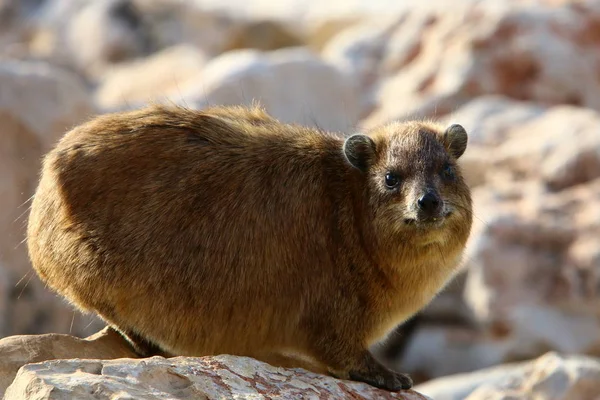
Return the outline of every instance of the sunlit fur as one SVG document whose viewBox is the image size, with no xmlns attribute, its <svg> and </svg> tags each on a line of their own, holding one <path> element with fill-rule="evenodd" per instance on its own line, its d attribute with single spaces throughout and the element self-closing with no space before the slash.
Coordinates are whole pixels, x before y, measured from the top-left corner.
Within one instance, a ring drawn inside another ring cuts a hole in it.
<svg viewBox="0 0 600 400">
<path fill-rule="evenodd" d="M 342 152 L 344 137 L 305 127 L 280 124 L 259 108 L 221 107 L 200 111 L 174 107 L 152 106 L 141 110 L 100 116 L 70 131 L 44 159 L 41 179 L 34 199 L 28 227 L 28 245 L 33 266 L 43 280 L 81 310 L 95 313 L 130 339 L 143 354 L 145 340 L 170 354 L 196 356 L 225 353 L 251 356 L 277 365 L 296 366 L 362 380 L 385 388 L 399 388 L 403 377 L 380 366 L 366 350 L 430 301 L 454 273 L 471 227 L 471 199 L 457 166 L 454 182 L 442 182 L 438 170 L 445 160 L 455 163 L 441 137 L 443 129 L 430 123 L 391 124 L 368 133 L 377 145 L 375 162 L 365 173 L 351 166 Z M 415 216 L 414 203 L 424 184 L 438 189 L 452 214 L 434 229 L 402 222 Z M 391 195 L 382 185 L 382 176 L 390 167 L 399 170 L 403 182 L 399 192 Z M 312 359 L 311 363 L 285 356 L 293 352 Z"/>
</svg>

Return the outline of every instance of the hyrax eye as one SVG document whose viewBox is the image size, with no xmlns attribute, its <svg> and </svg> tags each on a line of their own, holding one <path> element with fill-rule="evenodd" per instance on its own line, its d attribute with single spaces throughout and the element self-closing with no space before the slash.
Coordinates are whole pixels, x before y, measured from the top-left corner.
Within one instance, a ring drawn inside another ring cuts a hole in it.
<svg viewBox="0 0 600 400">
<path fill-rule="evenodd" d="M 445 164 L 444 169 L 443 167 L 442 173 L 443 177 L 447 179 L 453 179 L 455 176 L 455 172 L 453 166 L 449 164 Z"/>
<path fill-rule="evenodd" d="M 385 176 L 385 184 L 388 189 L 393 189 L 399 186 L 400 181 L 399 176 L 392 172 L 387 172 Z"/>
</svg>

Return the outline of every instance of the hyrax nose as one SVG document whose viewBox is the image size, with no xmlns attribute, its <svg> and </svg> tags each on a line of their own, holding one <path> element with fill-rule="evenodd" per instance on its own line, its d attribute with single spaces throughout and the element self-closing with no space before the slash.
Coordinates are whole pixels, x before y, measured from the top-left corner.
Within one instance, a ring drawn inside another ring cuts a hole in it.
<svg viewBox="0 0 600 400">
<path fill-rule="evenodd" d="M 434 215 L 439 212 L 441 202 L 438 196 L 433 192 L 428 192 L 418 199 L 418 208 L 428 215 Z"/>
</svg>

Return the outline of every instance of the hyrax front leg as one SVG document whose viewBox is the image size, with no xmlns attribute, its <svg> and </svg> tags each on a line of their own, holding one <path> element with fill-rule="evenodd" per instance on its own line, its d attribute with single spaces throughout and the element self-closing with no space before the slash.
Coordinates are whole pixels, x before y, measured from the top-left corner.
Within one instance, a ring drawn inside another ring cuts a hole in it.
<svg viewBox="0 0 600 400">
<path fill-rule="evenodd" d="M 337 340 L 330 337 L 330 341 L 322 339 L 318 342 L 320 348 L 316 349 L 320 360 L 323 364 L 327 365 L 329 370 L 334 376 L 344 379 L 349 379 L 366 383 L 378 388 L 393 391 L 397 391 L 403 389 L 410 389 L 412 386 L 412 380 L 408 375 L 392 371 L 383 365 L 375 359 L 369 350 L 358 344 L 354 345 L 344 341 Z"/>
</svg>

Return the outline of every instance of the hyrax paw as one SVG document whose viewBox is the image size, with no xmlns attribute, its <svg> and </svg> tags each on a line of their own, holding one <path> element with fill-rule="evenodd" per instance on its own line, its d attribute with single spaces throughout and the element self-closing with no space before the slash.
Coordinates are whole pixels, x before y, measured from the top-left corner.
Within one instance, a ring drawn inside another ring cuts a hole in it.
<svg viewBox="0 0 600 400">
<path fill-rule="evenodd" d="M 413 385 L 412 379 L 408 375 L 400 373 L 393 373 L 393 376 L 389 379 L 386 380 L 385 385 L 382 389 L 386 389 L 391 391 L 406 390 L 411 389 Z"/>
<path fill-rule="evenodd" d="M 375 374 L 368 375 L 357 372 L 350 372 L 350 379 L 367 383 L 378 388 L 390 391 L 409 390 L 413 385 L 412 379 L 408 375 L 394 372 L 392 371 L 386 371 Z"/>
</svg>

